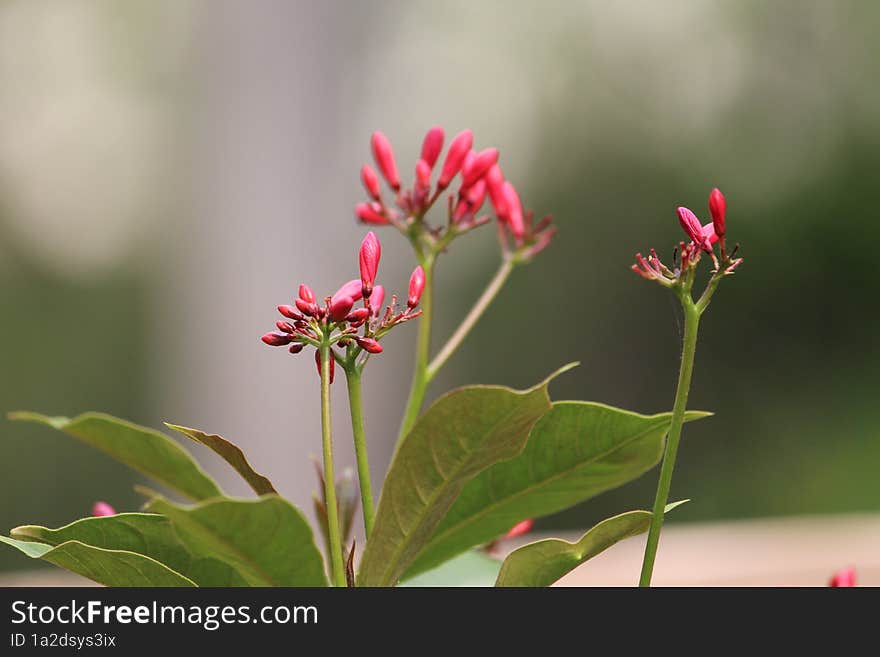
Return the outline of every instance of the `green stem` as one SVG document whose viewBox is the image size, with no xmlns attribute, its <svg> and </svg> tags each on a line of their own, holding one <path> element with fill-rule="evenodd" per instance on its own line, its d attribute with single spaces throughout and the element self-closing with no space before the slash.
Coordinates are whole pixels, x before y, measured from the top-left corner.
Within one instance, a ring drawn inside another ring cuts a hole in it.
<svg viewBox="0 0 880 657">
<path fill-rule="evenodd" d="M 471 309 L 466 317 L 440 351 L 429 364 L 426 375 L 429 383 L 446 362 L 454 353 L 464 339 L 500 291 L 513 270 L 515 264 L 511 258 L 505 258 L 501 265 L 487 287 Z"/>
<path fill-rule="evenodd" d="M 700 315 L 700 311 L 691 298 L 689 291 L 682 291 L 681 300 L 684 312 L 684 336 L 680 370 L 670 426 L 653 509 L 653 514 L 644 556 L 639 585 L 643 587 L 650 586 L 651 579 L 663 521 L 665 508 L 667 504 L 691 381 Z"/>
<path fill-rule="evenodd" d="M 329 345 L 325 343 L 320 346 L 321 368 L 321 396 L 323 456 L 325 497 L 327 512 L 331 574 L 334 585 L 343 587 L 347 586 L 345 570 L 343 563 L 334 472 L 330 404 L 330 362 L 331 357 Z"/>
<path fill-rule="evenodd" d="M 420 302 L 422 314 L 418 322 L 419 326 L 417 341 L 415 367 L 409 396 L 405 410 L 397 442 L 398 447 L 415 424 L 421 410 L 429 381 L 428 370 L 430 349 L 433 297 L 433 277 L 434 255 L 429 255 L 420 259 L 425 275 L 425 285 Z"/>
<path fill-rule="evenodd" d="M 346 373 L 352 429 L 356 456 L 365 530 L 367 540 L 371 534 L 374 522 L 374 504 L 371 483 L 363 415 L 361 388 L 361 376 L 356 364 L 352 363 L 350 367 L 345 368 Z"/>
</svg>

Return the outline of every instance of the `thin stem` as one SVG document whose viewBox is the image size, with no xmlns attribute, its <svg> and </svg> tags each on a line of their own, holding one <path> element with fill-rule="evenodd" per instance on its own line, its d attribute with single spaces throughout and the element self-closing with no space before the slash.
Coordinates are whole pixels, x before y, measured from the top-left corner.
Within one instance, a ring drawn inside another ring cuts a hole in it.
<svg viewBox="0 0 880 657">
<path fill-rule="evenodd" d="M 331 357 L 329 344 L 323 343 L 320 348 L 321 366 L 321 396 L 323 456 L 325 497 L 327 511 L 329 544 L 332 580 L 336 586 L 346 587 L 345 569 L 343 564 L 334 471 L 330 403 L 330 359 Z"/>
<path fill-rule="evenodd" d="M 723 269 L 719 267 L 718 271 L 712 276 L 700 298 L 696 304 L 697 309 L 700 314 L 706 310 L 717 287 L 723 275 Z"/>
<path fill-rule="evenodd" d="M 684 336 L 680 370 L 670 426 L 653 509 L 653 513 L 640 578 L 640 587 L 646 587 L 650 584 L 672 478 L 688 397 L 694 361 L 700 312 L 687 291 L 682 291 L 681 300 L 684 312 Z"/>
<path fill-rule="evenodd" d="M 433 379 L 446 362 L 454 353 L 461 343 L 495 298 L 515 267 L 513 260 L 509 258 L 505 258 L 490 283 L 476 302 L 466 317 L 440 351 L 430 363 L 427 369 L 427 378 L 428 382 Z"/>
<path fill-rule="evenodd" d="M 374 524 L 374 504 L 371 483 L 363 415 L 361 388 L 361 376 L 356 365 L 352 363 L 351 367 L 346 368 L 346 375 L 349 399 L 349 403 L 357 464 L 363 514 L 366 537 L 369 538 Z"/>
<path fill-rule="evenodd" d="M 420 302 L 422 313 L 419 323 L 416 351 L 415 367 L 409 396 L 405 410 L 397 442 L 398 446 L 413 427 L 421 410 L 429 381 L 428 372 L 430 349 L 433 297 L 433 278 L 434 256 L 429 255 L 420 259 L 425 275 L 425 285 Z"/>
</svg>

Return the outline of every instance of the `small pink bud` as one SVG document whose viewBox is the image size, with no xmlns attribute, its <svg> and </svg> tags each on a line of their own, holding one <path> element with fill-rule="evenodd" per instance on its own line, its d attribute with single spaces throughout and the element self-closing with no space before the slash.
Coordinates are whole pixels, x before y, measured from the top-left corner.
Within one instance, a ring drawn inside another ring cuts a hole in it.
<svg viewBox="0 0 880 657">
<path fill-rule="evenodd" d="M 710 245 L 718 242 L 719 238 L 715 231 L 713 223 L 708 223 L 703 225 L 701 230 L 703 239 L 703 245 L 707 240 Z"/>
<path fill-rule="evenodd" d="M 396 164 L 392 148 L 390 142 L 382 132 L 377 131 L 373 133 L 371 140 L 373 155 L 377 165 L 391 188 L 398 192 L 400 188 L 400 182 Z"/>
<path fill-rule="evenodd" d="M 488 148 L 481 151 L 463 164 L 462 171 L 463 187 L 467 188 L 474 184 L 486 174 L 490 168 L 494 166 L 498 161 L 499 151 L 495 148 Z"/>
<path fill-rule="evenodd" d="M 838 571 L 835 573 L 829 582 L 830 587 L 856 587 L 856 572 L 854 568 L 850 567 Z"/>
<path fill-rule="evenodd" d="M 364 203 L 360 203 L 355 206 L 355 213 L 358 218 L 365 223 L 376 225 L 387 225 L 389 222 L 388 218 L 374 208 L 372 204 Z"/>
<path fill-rule="evenodd" d="M 385 292 L 384 286 L 378 285 L 374 287 L 371 297 L 369 300 L 370 305 L 373 315 L 379 315 L 384 304 Z"/>
<path fill-rule="evenodd" d="M 297 354 L 301 352 L 304 348 L 304 344 L 295 342 L 290 345 L 288 351 L 292 354 Z"/>
<path fill-rule="evenodd" d="M 299 287 L 299 298 L 308 303 L 316 303 L 316 296 L 308 285 L 302 284 Z"/>
<path fill-rule="evenodd" d="M 719 237 L 723 237 L 725 233 L 725 224 L 726 202 L 724 195 L 718 188 L 714 188 L 710 194 L 709 201 L 709 207 L 715 234 Z"/>
<path fill-rule="evenodd" d="M 370 313 L 370 308 L 363 307 L 351 311 L 347 318 L 346 317 L 347 321 L 354 323 L 360 322 L 364 320 L 368 317 Z M 376 289 L 379 289 L 374 287 L 373 296 L 377 295 L 376 294 Z"/>
<path fill-rule="evenodd" d="M 109 504 L 102 501 L 98 501 L 93 504 L 91 516 L 95 517 L 99 517 L 112 516 L 117 514 L 116 510 Z"/>
<path fill-rule="evenodd" d="M 314 302 L 308 302 L 298 297 L 295 301 L 296 308 L 301 311 L 304 315 L 313 316 L 317 315 L 319 310 L 317 306 Z"/>
<path fill-rule="evenodd" d="M 506 219 L 507 211 L 505 204 L 504 189 L 504 177 L 500 166 L 496 164 L 490 168 L 486 175 L 486 182 L 491 202 L 499 219 Z"/>
<path fill-rule="evenodd" d="M 693 212 L 687 208 L 678 206 L 677 211 L 680 223 L 684 231 L 693 242 L 699 245 L 703 243 L 704 239 L 702 231 L 702 226 L 699 220 Z"/>
<path fill-rule="evenodd" d="M 516 524 L 509 530 L 505 536 L 508 539 L 524 535 L 530 532 L 533 527 L 533 519 L 526 519 Z"/>
<path fill-rule="evenodd" d="M 511 182 L 505 181 L 502 189 L 506 214 L 506 219 L 515 238 L 522 239 L 525 234 L 525 226 L 523 216 L 522 205 L 517 191 Z"/>
<path fill-rule="evenodd" d="M 362 289 L 362 296 L 369 297 L 372 291 L 376 276 L 381 256 L 381 244 L 375 235 L 371 230 L 364 239 L 360 248 L 359 255 L 359 260 Z"/>
<path fill-rule="evenodd" d="M 435 126 L 430 129 L 425 136 L 422 147 L 421 154 L 421 159 L 429 165 L 429 169 L 433 169 L 441 151 L 444 141 L 444 132 L 443 128 L 439 126 Z"/>
<path fill-rule="evenodd" d="M 335 322 L 340 322 L 344 320 L 351 310 L 355 300 L 345 294 L 332 298 L 329 311 L 330 319 Z"/>
<path fill-rule="evenodd" d="M 335 360 L 331 353 L 329 356 L 329 383 L 332 384 L 334 380 L 335 372 Z M 316 349 L 315 352 L 315 361 L 319 378 L 321 375 L 321 352 Z"/>
<path fill-rule="evenodd" d="M 364 164 L 361 170 L 361 181 L 366 191 L 375 201 L 379 201 L 381 197 L 381 191 L 378 177 L 374 169 L 367 164 Z"/>
<path fill-rule="evenodd" d="M 473 135 L 471 130 L 464 130 L 455 137 L 451 143 L 444 162 L 438 182 L 438 187 L 444 190 L 461 169 L 465 158 L 471 148 L 473 141 Z"/>
<path fill-rule="evenodd" d="M 358 345 L 366 351 L 372 354 L 377 354 L 382 352 L 383 348 L 379 342 L 372 338 L 364 337 L 357 337 L 355 339 Z"/>
<path fill-rule="evenodd" d="M 339 288 L 333 296 L 331 300 L 331 305 L 337 297 L 344 296 L 351 297 L 355 301 L 359 300 L 362 295 L 362 287 L 360 279 L 352 279 Z"/>
<path fill-rule="evenodd" d="M 430 187 L 431 166 L 424 160 L 420 159 L 417 163 L 415 171 L 417 186 L 422 189 L 426 189 Z"/>
<path fill-rule="evenodd" d="M 485 178 L 481 178 L 473 185 L 466 190 L 464 195 L 470 205 L 470 211 L 475 214 L 483 205 L 487 190 L 487 182 Z"/>
<path fill-rule="evenodd" d="M 277 308 L 280 314 L 290 319 L 297 320 L 302 320 L 303 316 L 299 313 L 295 307 L 290 305 L 278 305 Z"/>
<path fill-rule="evenodd" d="M 411 310 L 417 306 L 422 295 L 426 283 L 425 274 L 423 269 L 419 264 L 413 271 L 410 278 L 407 305 Z"/>
<path fill-rule="evenodd" d="M 292 341 L 292 337 L 288 333 L 280 332 L 270 332 L 262 336 L 261 340 L 266 344 L 270 346 L 284 346 L 288 344 Z"/>
</svg>

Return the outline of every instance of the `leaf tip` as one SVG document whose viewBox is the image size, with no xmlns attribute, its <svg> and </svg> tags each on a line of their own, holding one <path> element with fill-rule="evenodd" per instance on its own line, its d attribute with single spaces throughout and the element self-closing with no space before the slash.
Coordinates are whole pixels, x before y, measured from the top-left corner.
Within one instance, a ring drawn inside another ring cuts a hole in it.
<svg viewBox="0 0 880 657">
<path fill-rule="evenodd" d="M 664 515 L 675 508 L 684 504 L 690 501 L 690 497 L 686 499 L 680 500 L 673 502 L 667 504 L 664 509 Z"/>
<path fill-rule="evenodd" d="M 573 361 L 562 366 L 556 370 L 546 377 L 544 381 L 543 380 L 539 386 L 540 387 L 548 386 L 547 385 L 559 376 L 579 366 L 581 362 L 577 361 Z"/>
</svg>

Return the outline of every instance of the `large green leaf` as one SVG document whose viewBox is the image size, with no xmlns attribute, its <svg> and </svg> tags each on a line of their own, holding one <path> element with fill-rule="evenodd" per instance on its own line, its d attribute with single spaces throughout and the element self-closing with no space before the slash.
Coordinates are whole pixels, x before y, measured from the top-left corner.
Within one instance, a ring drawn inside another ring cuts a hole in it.
<svg viewBox="0 0 880 657">
<path fill-rule="evenodd" d="M 402 582 L 401 586 L 408 587 L 489 587 L 493 586 L 498 576 L 501 565 L 501 561 L 488 555 L 483 550 L 470 550 L 445 562 L 438 567 Z"/>
<path fill-rule="evenodd" d="M 515 457 L 524 448 L 530 429 L 551 406 L 547 390 L 551 378 L 524 392 L 498 386 L 471 386 L 452 391 L 435 402 L 419 420 L 403 442 L 393 460 L 382 490 L 374 528 L 363 555 L 358 583 L 364 586 L 390 586 L 395 585 L 428 540 L 467 482 L 493 464 Z"/>
<path fill-rule="evenodd" d="M 100 450 L 137 471 L 150 477 L 173 490 L 193 500 L 202 500 L 223 495 L 218 486 L 183 448 L 164 434 L 102 413 L 86 413 L 71 419 L 64 417 L 51 417 L 31 412 L 17 412 L 8 414 L 10 419 L 42 423 L 76 438 Z"/>
<path fill-rule="evenodd" d="M 31 558 L 40 558 L 99 583 L 110 586 L 151 587 L 166 587 L 195 586 L 194 582 L 155 560 L 140 554 L 123 550 L 109 550 L 98 548 L 75 541 L 68 541 L 55 547 L 41 543 L 21 540 L 0 536 L 0 541 L 15 547 Z"/>
<path fill-rule="evenodd" d="M 516 458 L 494 465 L 468 483 L 432 535 L 431 539 L 407 573 L 408 577 L 432 568 L 471 547 L 485 543 L 503 534 L 519 521 L 551 514 L 635 479 L 660 461 L 671 414 L 643 415 L 596 403 L 564 401 L 556 403 L 534 426 L 524 450 Z M 693 411 L 686 415 L 686 420 L 694 420 L 711 414 Z"/>
<path fill-rule="evenodd" d="M 246 581 L 229 565 L 209 555 L 193 556 L 183 545 L 174 531 L 169 520 L 162 515 L 141 513 L 124 513 L 111 516 L 84 518 L 57 529 L 50 529 L 38 526 L 22 526 L 14 529 L 10 532 L 13 539 L 38 542 L 51 546 L 58 546 L 72 541 L 102 550 L 95 553 L 94 559 L 103 558 L 105 551 L 122 551 L 136 553 L 161 563 L 192 581 L 199 586 L 247 586 Z M 101 583 L 114 586 L 123 586 L 124 582 L 109 581 Z"/>
<path fill-rule="evenodd" d="M 171 522 L 176 533 L 189 552 L 195 555 L 209 555 L 232 566 L 250 586 L 327 586 L 322 558 L 315 544 L 311 530 L 300 512 L 287 501 L 275 495 L 268 495 L 255 500 L 215 499 L 192 506 L 181 506 L 159 497 L 147 503 L 148 510 L 166 516 Z"/>
<path fill-rule="evenodd" d="M 268 478 L 254 470 L 240 448 L 236 445 L 216 434 L 208 434 L 195 429 L 169 423 L 165 423 L 167 427 L 180 433 L 199 443 L 208 447 L 220 456 L 239 473 L 258 495 L 278 493 Z"/>
<path fill-rule="evenodd" d="M 511 552 L 503 562 L 495 585 L 499 587 L 544 587 L 549 586 L 580 565 L 620 541 L 647 531 L 650 526 L 652 512 L 639 510 L 624 513 L 602 521 L 589 530 L 581 539 L 574 543 L 558 539 L 547 539 L 528 544 Z M 683 500 L 666 506 L 666 512 L 688 500 Z"/>
</svg>

